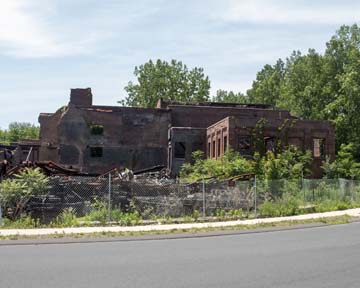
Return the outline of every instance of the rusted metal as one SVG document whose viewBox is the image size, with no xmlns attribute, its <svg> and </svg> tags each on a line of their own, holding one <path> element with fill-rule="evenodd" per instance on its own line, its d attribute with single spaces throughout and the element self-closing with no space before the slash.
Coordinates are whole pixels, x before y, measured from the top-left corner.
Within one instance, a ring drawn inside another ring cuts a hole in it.
<svg viewBox="0 0 360 288">
<path fill-rule="evenodd" d="M 6 174 L 5 175 L 6 178 L 10 177 L 10 178 L 16 174 L 20 173 L 26 169 L 27 168 L 40 168 L 45 175 L 50 176 L 98 176 L 96 175 L 92 175 L 87 173 L 83 173 L 78 170 L 73 168 L 69 168 L 53 162 L 51 161 L 39 161 L 37 162 L 25 161 L 15 166 L 8 170 Z"/>
</svg>

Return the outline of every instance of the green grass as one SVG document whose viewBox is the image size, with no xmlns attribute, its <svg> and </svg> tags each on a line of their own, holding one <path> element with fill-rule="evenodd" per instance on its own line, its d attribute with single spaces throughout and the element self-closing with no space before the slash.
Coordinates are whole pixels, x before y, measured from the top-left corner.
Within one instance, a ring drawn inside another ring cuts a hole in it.
<svg viewBox="0 0 360 288">
<path fill-rule="evenodd" d="M 326 200 L 319 202 L 311 203 L 308 205 L 302 205 L 302 201 L 294 199 L 290 199 L 286 200 L 283 199 L 276 202 L 265 201 L 259 208 L 259 216 L 264 218 L 271 217 L 275 217 L 290 216 L 307 214 L 312 213 L 318 213 L 334 211 L 345 210 L 360 207 L 360 203 L 352 203 L 344 201 L 336 200 Z"/>
<path fill-rule="evenodd" d="M 289 227 L 301 225 L 317 224 L 334 225 L 345 224 L 355 220 L 359 220 L 359 218 L 351 217 L 346 215 L 344 216 L 330 217 L 317 219 L 296 221 L 285 221 L 269 223 L 265 223 L 252 225 L 242 225 L 222 227 L 211 228 L 182 229 L 177 229 L 156 231 L 136 232 L 112 232 L 90 233 L 64 234 L 58 234 L 35 236 L 14 235 L 12 236 L 0 236 L 0 240 L 19 240 L 34 239 L 38 240 L 45 239 L 70 238 L 70 239 L 93 238 L 127 237 L 135 237 L 157 235 L 186 234 L 192 234 L 219 231 L 244 231 L 258 229 L 282 227 Z"/>
<path fill-rule="evenodd" d="M 41 228 L 41 226 L 42 226 L 39 220 L 40 219 L 34 219 L 29 216 L 23 216 L 18 219 L 19 220 L 13 221 L 7 218 L 3 218 L 3 224 L 0 228 L 5 229 L 22 229 Z"/>
<path fill-rule="evenodd" d="M 140 214 L 138 211 L 130 212 L 124 212 L 118 209 L 110 211 L 110 215 L 108 209 L 104 208 L 101 209 L 95 210 L 94 210 L 90 212 L 90 213 L 83 217 L 78 218 L 78 221 L 87 223 L 96 222 L 101 223 L 99 224 L 104 225 L 107 223 L 109 216 L 110 216 L 111 222 L 118 225 L 123 226 L 131 226 L 138 225 L 142 223 L 142 219 Z"/>
<path fill-rule="evenodd" d="M 48 224 L 43 224 L 37 219 L 33 219 L 29 216 L 24 216 L 15 221 L 12 221 L 6 218 L 3 219 L 3 225 L 0 229 L 53 228 L 75 227 L 100 226 L 111 225 L 128 226 L 152 224 L 168 224 L 185 223 L 208 222 L 237 220 L 250 219 L 254 219 L 254 211 L 244 211 L 240 209 L 232 209 L 230 210 L 218 209 L 214 211 L 213 215 L 203 218 L 198 210 L 195 210 L 192 215 L 188 215 L 180 218 L 173 218 L 169 216 L 155 216 L 145 222 L 138 211 L 128 212 L 124 212 L 118 209 L 111 210 L 110 216 L 111 222 L 108 224 L 108 210 L 104 207 L 99 207 L 83 217 L 76 217 L 75 212 L 71 209 L 65 209 L 58 217 Z M 294 198 L 288 198 L 279 200 L 275 202 L 265 201 L 258 209 L 258 218 L 290 216 L 321 212 L 325 212 L 343 210 L 360 207 L 360 203 L 352 203 L 344 201 L 334 200 L 326 200 L 319 202 L 311 203 L 308 205 L 303 205 L 303 202 Z"/>
</svg>

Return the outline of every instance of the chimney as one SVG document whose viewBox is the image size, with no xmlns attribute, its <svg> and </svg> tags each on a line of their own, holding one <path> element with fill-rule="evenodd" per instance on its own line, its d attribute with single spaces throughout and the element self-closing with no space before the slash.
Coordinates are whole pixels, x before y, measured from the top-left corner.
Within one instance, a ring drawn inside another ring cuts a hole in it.
<svg viewBox="0 0 360 288">
<path fill-rule="evenodd" d="M 76 106 L 85 107 L 93 106 L 92 105 L 92 97 L 91 88 L 78 88 L 74 89 L 71 89 L 70 99 L 70 103 Z"/>
</svg>

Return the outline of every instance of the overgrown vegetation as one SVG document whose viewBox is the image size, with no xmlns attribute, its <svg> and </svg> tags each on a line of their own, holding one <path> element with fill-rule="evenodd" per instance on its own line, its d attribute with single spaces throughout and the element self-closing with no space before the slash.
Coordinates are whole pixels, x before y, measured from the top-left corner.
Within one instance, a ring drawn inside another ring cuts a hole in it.
<svg viewBox="0 0 360 288">
<path fill-rule="evenodd" d="M 58 215 L 54 221 L 50 222 L 51 223 L 47 226 L 54 227 L 74 227 L 79 226 L 79 220 L 76 216 L 74 209 L 70 208 L 68 208 Z"/>
<path fill-rule="evenodd" d="M 360 104 L 360 27 L 355 24 L 351 26 L 343 25 L 326 44 L 324 55 L 310 48 L 306 54 L 302 54 L 298 51 L 294 51 L 289 57 L 284 60 L 280 59 L 273 65 L 266 64 L 257 74 L 256 79 L 252 84 L 252 88 L 247 91 L 247 102 L 269 104 L 290 110 L 295 115 L 305 119 L 323 119 L 331 121 L 335 125 L 336 133 L 337 151 L 341 145 L 353 143 L 351 152 L 355 160 L 360 162 L 360 116 L 359 112 Z"/>
<path fill-rule="evenodd" d="M 86 222 L 97 222 L 104 225 L 110 220 L 112 222 L 117 224 L 121 226 L 131 226 L 139 224 L 143 221 L 139 211 L 133 209 L 133 205 L 130 205 L 130 209 L 127 211 L 123 211 L 120 209 L 110 209 L 110 212 L 106 203 L 101 201 L 97 201 L 92 204 L 93 210 L 89 213 L 83 217 L 79 218 L 79 221 Z"/>
<path fill-rule="evenodd" d="M 323 168 L 324 172 L 326 178 L 331 179 L 341 178 L 352 179 L 360 179 L 360 163 L 355 160 L 354 155 L 356 153 L 354 144 L 350 144 L 346 145 L 342 144 L 338 153 L 335 161 L 331 161 L 328 157 L 323 164 Z"/>
<path fill-rule="evenodd" d="M 192 182 L 200 180 L 203 178 L 213 177 L 220 180 L 225 179 L 238 175 L 248 173 L 255 173 L 255 162 L 247 160 L 243 158 L 237 153 L 229 149 L 219 160 L 213 159 L 204 159 L 204 154 L 200 151 L 194 151 L 193 156 L 194 164 L 186 163 L 183 165 L 180 173 L 180 177 L 183 182 Z"/>
<path fill-rule="evenodd" d="M 181 180 L 185 182 L 211 178 L 219 181 L 243 174 L 256 174 L 257 180 L 257 188 L 258 213 L 260 217 L 275 217 L 296 215 L 310 213 L 343 210 L 360 206 L 357 187 L 340 188 L 339 180 L 300 180 L 310 174 L 310 166 L 312 159 L 310 152 L 299 151 L 296 147 L 291 146 L 278 153 L 270 151 L 263 156 L 256 154 L 251 160 L 241 157 L 239 153 L 230 150 L 217 160 L 204 158 L 202 152 L 194 152 L 194 164 L 185 164 L 181 172 Z M 359 165 L 355 161 L 351 152 L 352 145 L 343 145 L 337 160 L 333 162 L 326 160 L 324 164 L 325 175 L 329 178 L 339 178 L 358 179 L 359 171 Z M 217 210 L 216 217 L 220 219 L 228 215 L 225 210 Z M 251 213 L 241 213 L 240 217 L 250 217 Z"/>
<path fill-rule="evenodd" d="M 229 148 L 218 160 L 211 158 L 204 159 L 204 153 L 196 150 L 193 154 L 193 164 L 189 163 L 184 164 L 180 172 L 180 177 L 183 182 L 191 182 L 198 181 L 204 178 L 213 178 L 217 180 L 221 180 L 244 174 L 255 174 L 260 179 L 267 179 L 271 180 L 278 179 L 298 179 L 303 176 L 307 176 L 310 172 L 309 167 L 312 159 L 310 151 L 302 152 L 294 146 L 290 146 L 281 152 L 276 154 L 271 151 L 267 152 L 263 157 L 259 153 L 255 153 L 253 159 L 247 159 L 243 157 L 238 153 Z"/>
<path fill-rule="evenodd" d="M 152 214 L 150 210 L 140 214 L 141 210 L 131 201 L 125 211 L 113 206 L 110 210 L 107 202 L 102 198 L 86 207 L 86 215 L 81 217 L 72 209 L 66 209 L 48 224 L 41 223 L 38 219 L 30 218 L 31 213 L 25 209 L 27 201 L 33 196 L 44 194 L 50 188 L 48 180 L 38 169 L 26 169 L 11 179 L 0 182 L 0 198 L 5 213 L 4 228 L 69 227 L 112 224 L 126 226 L 136 225 L 144 223 L 180 223 L 204 221 L 221 221 L 253 218 L 254 216 L 269 217 L 288 216 L 309 213 L 341 210 L 360 206 L 360 185 L 352 186 L 353 181 L 341 182 L 347 180 L 299 180 L 302 175 L 307 175 L 311 158 L 308 152 L 302 152 L 291 146 L 279 153 L 269 152 L 262 156 L 256 154 L 253 159 L 245 159 L 233 151 L 229 150 L 218 160 L 204 159 L 201 152 L 194 153 L 194 163 L 185 165 L 182 171 L 183 180 L 197 180 L 209 177 L 213 177 L 218 180 L 226 179 L 241 174 L 257 173 L 256 195 L 253 187 L 249 190 L 242 201 L 249 201 L 244 209 L 232 209 L 225 205 L 216 209 L 209 207 L 207 217 L 203 218 L 201 209 L 197 208 L 175 219 L 166 214 L 162 215 Z M 343 156 L 336 165 L 338 171 L 344 173 L 349 169 L 356 169 L 348 146 L 344 148 Z M 234 197 L 225 201 L 237 201 Z M 257 207 L 254 206 L 255 196 L 257 200 Z M 145 217 L 149 214 L 154 215 L 150 218 Z"/>
<path fill-rule="evenodd" d="M 249 213 L 240 209 L 233 209 L 227 210 L 221 209 L 217 209 L 213 215 L 205 218 L 200 217 L 199 211 L 195 210 L 193 214 L 175 219 L 171 217 L 159 216 L 148 222 L 143 222 L 139 213 L 135 212 L 126 213 L 116 209 L 111 212 L 111 217 L 114 217 L 110 223 L 113 225 L 128 226 L 152 224 L 172 224 L 187 223 L 206 222 L 253 219 L 254 213 Z M 48 224 L 43 223 L 38 219 L 33 218 L 28 215 L 23 215 L 14 221 L 5 217 L 1 228 L 10 229 L 52 228 L 100 226 L 108 224 L 103 210 L 101 215 L 93 212 L 83 217 L 77 217 L 74 210 L 70 209 L 66 209 Z M 302 202 L 293 198 L 291 201 L 282 200 L 278 202 L 274 202 L 266 201 L 259 207 L 257 216 L 262 218 L 275 217 L 291 216 L 312 213 L 317 213 L 342 210 L 360 207 L 360 203 L 351 203 L 343 201 L 327 200 L 307 207 L 301 206 Z"/>
<path fill-rule="evenodd" d="M 344 210 L 354 208 L 358 208 L 360 205 L 360 203 L 352 203 L 347 201 L 335 200 L 326 200 L 318 202 L 306 207 L 302 205 L 302 201 L 294 198 L 289 199 L 291 200 L 286 200 L 282 199 L 276 202 L 267 201 L 260 205 L 259 210 L 259 217 L 277 217 L 299 215 L 309 213 L 320 213 L 324 212 Z"/>
<path fill-rule="evenodd" d="M 7 179 L 1 182 L 0 183 L 0 198 L 1 204 L 5 209 L 5 215 L 13 220 L 18 219 L 23 213 L 27 203 L 32 196 L 43 194 L 48 188 L 48 178 L 43 174 L 39 168 L 32 169 L 30 168 L 25 168 L 25 170 L 18 174 L 15 174 L 15 179 Z"/>
<path fill-rule="evenodd" d="M 16 219 L 15 221 L 8 218 L 3 218 L 3 223 L 2 228 L 9 229 L 7 228 L 16 229 L 24 229 L 39 228 L 42 226 L 39 220 L 40 219 L 35 219 L 29 216 L 23 215 Z"/>
<path fill-rule="evenodd" d="M 212 101 L 223 102 L 252 103 L 270 104 L 277 107 L 287 109 L 294 115 L 304 119 L 314 119 L 329 120 L 335 125 L 336 133 L 336 150 L 339 151 L 342 144 L 352 144 L 351 152 L 356 162 L 360 162 L 360 116 L 358 112 L 360 107 L 360 27 L 355 24 L 351 26 L 345 25 L 341 26 L 326 44 L 326 51 L 322 54 L 310 48 L 307 53 L 303 54 L 298 51 L 294 51 L 285 59 L 280 59 L 272 64 L 266 64 L 257 74 L 251 88 L 244 93 L 220 90 L 212 97 Z M 136 68 L 134 73 L 138 80 L 136 84 L 130 82 L 125 88 L 128 95 L 122 104 L 127 105 L 146 107 L 153 107 L 159 98 L 182 101 L 209 101 L 210 80 L 205 76 L 202 68 L 196 68 L 189 70 L 182 62 L 173 60 L 169 63 L 159 60 L 155 62 L 150 61 Z"/>
</svg>

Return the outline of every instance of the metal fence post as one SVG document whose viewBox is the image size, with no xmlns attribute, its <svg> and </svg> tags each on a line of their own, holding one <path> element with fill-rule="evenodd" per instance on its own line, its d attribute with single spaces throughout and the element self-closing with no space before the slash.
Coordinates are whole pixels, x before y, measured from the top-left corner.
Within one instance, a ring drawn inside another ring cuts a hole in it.
<svg viewBox="0 0 360 288">
<path fill-rule="evenodd" d="M 0 202 L 0 226 L 4 225 L 3 224 L 2 217 L 2 205 L 1 204 L 3 203 Z"/>
<path fill-rule="evenodd" d="M 256 174 L 254 177 L 254 217 L 257 218 L 257 191 Z"/>
<path fill-rule="evenodd" d="M 304 174 L 302 169 L 301 174 L 301 188 L 303 192 L 303 206 L 307 205 L 306 204 L 306 190 L 304 188 Z"/>
<path fill-rule="evenodd" d="M 109 173 L 108 181 L 109 179 L 108 188 L 108 222 L 112 221 L 111 220 L 111 173 Z"/>
<path fill-rule="evenodd" d="M 206 216 L 206 202 L 205 195 L 206 197 L 205 192 L 205 182 L 203 177 L 202 182 L 202 188 L 203 192 L 202 190 L 203 194 L 202 192 L 203 196 L 203 218 L 207 217 Z"/>
</svg>

